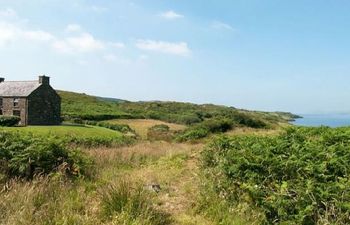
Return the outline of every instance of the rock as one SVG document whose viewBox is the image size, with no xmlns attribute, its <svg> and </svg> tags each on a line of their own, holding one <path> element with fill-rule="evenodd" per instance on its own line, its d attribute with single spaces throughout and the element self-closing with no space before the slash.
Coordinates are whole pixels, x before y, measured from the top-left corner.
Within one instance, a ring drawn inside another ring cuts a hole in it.
<svg viewBox="0 0 350 225">
<path fill-rule="evenodd" d="M 147 186 L 146 184 L 145 189 L 152 191 L 156 193 L 159 193 L 161 191 L 161 187 L 160 184 L 154 183 L 148 185 Z"/>
</svg>

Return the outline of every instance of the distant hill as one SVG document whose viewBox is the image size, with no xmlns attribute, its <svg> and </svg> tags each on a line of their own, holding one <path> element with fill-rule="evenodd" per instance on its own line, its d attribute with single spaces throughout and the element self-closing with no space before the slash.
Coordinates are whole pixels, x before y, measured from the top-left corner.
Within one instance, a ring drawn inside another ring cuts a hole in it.
<svg viewBox="0 0 350 225">
<path fill-rule="evenodd" d="M 103 97 L 93 96 L 100 100 L 110 102 L 120 103 L 123 102 L 127 102 L 127 100 L 118 99 L 116 98 Z"/>
<path fill-rule="evenodd" d="M 78 118 L 85 120 L 103 120 L 123 118 L 130 119 L 155 119 L 173 123 L 189 125 L 199 123 L 205 120 L 216 118 L 226 118 L 231 119 L 239 124 L 261 122 L 276 126 L 280 123 L 286 123 L 293 120 L 299 116 L 286 112 L 266 112 L 242 110 L 231 107 L 208 104 L 199 105 L 190 103 L 153 101 L 149 102 L 132 102 L 124 100 L 112 98 L 107 98 L 92 96 L 85 94 L 63 91 L 57 91 L 62 99 L 62 116 L 66 119 Z"/>
</svg>

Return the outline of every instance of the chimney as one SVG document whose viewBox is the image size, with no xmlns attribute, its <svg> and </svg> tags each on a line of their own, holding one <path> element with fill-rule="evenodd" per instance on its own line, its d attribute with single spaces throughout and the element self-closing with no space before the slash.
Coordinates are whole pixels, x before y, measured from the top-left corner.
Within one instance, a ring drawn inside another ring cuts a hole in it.
<svg viewBox="0 0 350 225">
<path fill-rule="evenodd" d="M 5 78 L 0 77 L 0 83 L 4 82 L 5 80 Z"/>
<path fill-rule="evenodd" d="M 44 75 L 43 76 L 39 76 L 39 83 L 42 84 L 49 85 L 50 83 L 50 77 L 48 77 Z"/>
</svg>

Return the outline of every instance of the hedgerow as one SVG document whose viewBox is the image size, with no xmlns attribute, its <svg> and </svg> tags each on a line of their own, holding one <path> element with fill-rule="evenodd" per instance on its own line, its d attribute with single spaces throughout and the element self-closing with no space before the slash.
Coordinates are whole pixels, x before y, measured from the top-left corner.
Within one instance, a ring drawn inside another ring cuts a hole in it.
<svg viewBox="0 0 350 225">
<path fill-rule="evenodd" d="M 84 124 L 89 125 L 102 127 L 116 131 L 118 131 L 122 133 L 131 133 L 135 134 L 135 132 L 129 125 L 125 124 L 114 124 L 106 122 L 88 121 L 83 121 L 80 123 Z"/>
<path fill-rule="evenodd" d="M 207 177 L 212 181 L 216 193 L 233 207 L 243 203 L 251 204 L 252 208 L 257 207 L 265 215 L 264 224 L 350 224 L 350 128 L 334 129 L 323 127 L 321 128 L 291 128 L 276 137 L 247 136 L 241 137 L 221 137 L 214 140 L 203 153 L 203 168 Z"/>
<path fill-rule="evenodd" d="M 0 126 L 8 127 L 12 127 L 13 126 L 18 125 L 19 121 L 20 123 L 20 118 L 16 116 L 0 116 Z"/>
</svg>

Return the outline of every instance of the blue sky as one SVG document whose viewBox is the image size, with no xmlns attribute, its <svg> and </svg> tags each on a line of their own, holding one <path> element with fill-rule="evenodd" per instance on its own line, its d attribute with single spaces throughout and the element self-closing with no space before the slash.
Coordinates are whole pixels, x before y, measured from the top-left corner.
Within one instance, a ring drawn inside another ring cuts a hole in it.
<svg viewBox="0 0 350 225">
<path fill-rule="evenodd" d="M 201 103 L 213 103 L 233 106 L 241 108 L 272 111 L 291 111 L 297 113 L 313 113 L 350 112 L 350 0 L 297 0 L 289 1 L 267 0 L 223 0 L 219 1 L 181 0 L 102 0 L 98 1 L 80 0 L 0 0 L 0 75 L 10 80 L 30 80 L 41 74 L 50 75 L 55 88 L 131 100 L 171 100 Z"/>
</svg>

